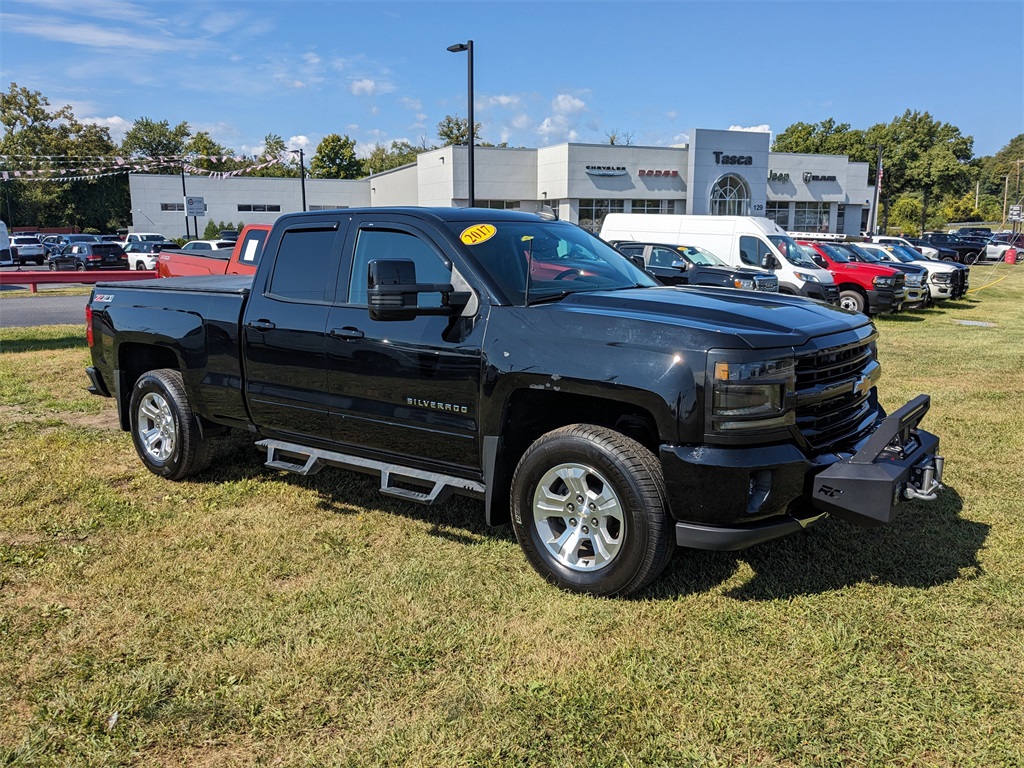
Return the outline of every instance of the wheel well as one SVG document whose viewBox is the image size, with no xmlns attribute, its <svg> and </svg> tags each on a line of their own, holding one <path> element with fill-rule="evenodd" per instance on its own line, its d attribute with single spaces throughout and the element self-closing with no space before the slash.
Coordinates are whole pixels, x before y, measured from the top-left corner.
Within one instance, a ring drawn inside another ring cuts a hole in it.
<svg viewBox="0 0 1024 768">
<path fill-rule="evenodd" d="M 844 283 L 837 286 L 840 291 L 854 291 L 860 294 L 864 297 L 866 297 L 866 293 L 864 289 L 859 285 L 854 283 Z"/>
<path fill-rule="evenodd" d="M 167 348 L 135 343 L 125 343 L 120 346 L 118 352 L 118 368 L 120 372 L 119 391 L 121 420 L 123 429 L 128 429 L 129 405 L 132 390 L 139 377 L 148 371 L 162 368 L 179 369 L 179 362 L 173 351 Z"/>
<path fill-rule="evenodd" d="M 660 441 L 656 420 L 651 413 L 634 405 L 604 398 L 560 392 L 524 390 L 514 393 L 506 402 L 500 433 L 504 436 L 502 453 L 489 484 L 493 486 L 489 495 L 491 500 L 488 515 L 488 524 L 497 525 L 511 518 L 508 502 L 512 476 L 520 459 L 530 445 L 542 435 L 560 427 L 577 423 L 584 423 L 607 427 L 638 441 L 657 455 Z"/>
<path fill-rule="evenodd" d="M 514 393 L 506 404 L 502 432 L 505 436 L 505 447 L 509 460 L 517 461 L 529 446 L 541 435 L 568 424 L 585 423 L 608 427 L 638 441 L 656 453 L 660 444 L 656 422 L 649 412 L 628 403 L 582 395 L 524 390 Z"/>
</svg>

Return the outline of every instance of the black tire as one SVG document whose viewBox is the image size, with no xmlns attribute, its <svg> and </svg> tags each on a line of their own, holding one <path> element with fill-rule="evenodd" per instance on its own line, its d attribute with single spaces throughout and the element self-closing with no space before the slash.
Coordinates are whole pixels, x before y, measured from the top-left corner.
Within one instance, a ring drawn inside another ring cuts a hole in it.
<svg viewBox="0 0 1024 768">
<path fill-rule="evenodd" d="M 57 267 L 55 263 L 51 261 L 49 264 L 49 271 L 57 271 Z"/>
<path fill-rule="evenodd" d="M 75 269 L 77 271 L 84 272 L 86 269 L 85 265 L 80 262 L 76 264 Z"/>
<path fill-rule="evenodd" d="M 979 260 L 980 253 L 974 252 L 976 253 L 968 253 L 964 258 L 964 263 L 969 266 L 974 264 Z"/>
<path fill-rule="evenodd" d="M 200 472 L 209 465 L 211 457 L 209 440 L 204 438 L 200 424 L 188 401 L 180 372 L 172 369 L 158 369 L 144 373 L 134 384 L 130 402 L 130 432 L 138 455 L 148 469 L 155 474 L 170 480 L 180 480 Z"/>
<path fill-rule="evenodd" d="M 864 313 L 866 308 L 866 303 L 864 297 L 857 290 L 844 290 L 840 292 L 840 307 L 849 310 Z"/>
<path fill-rule="evenodd" d="M 667 512 L 667 498 L 660 463 L 651 451 L 638 442 L 606 427 L 577 423 L 549 432 L 533 443 L 520 460 L 512 480 L 511 495 L 513 526 L 518 541 L 532 567 L 551 583 L 564 590 L 599 596 L 630 596 L 644 589 L 662 573 L 675 551 L 673 531 Z M 577 515 L 581 501 L 586 515 Z M 565 548 L 575 540 L 575 548 Z"/>
<path fill-rule="evenodd" d="M 137 261 L 135 265 L 135 270 L 137 271 L 141 271 L 145 269 L 145 264 L 141 261 Z"/>
<path fill-rule="evenodd" d="M 45 263 L 45 259 L 42 257 L 35 259 L 36 266 L 43 266 Z"/>
</svg>

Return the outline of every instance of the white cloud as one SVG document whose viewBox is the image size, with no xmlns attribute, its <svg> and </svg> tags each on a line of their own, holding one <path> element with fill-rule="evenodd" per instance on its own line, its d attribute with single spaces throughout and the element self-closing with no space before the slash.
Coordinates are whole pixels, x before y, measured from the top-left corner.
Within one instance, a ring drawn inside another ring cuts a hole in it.
<svg viewBox="0 0 1024 768">
<path fill-rule="evenodd" d="M 584 111 L 586 107 L 585 103 L 578 98 L 569 94 L 558 94 L 552 101 L 552 108 L 555 113 L 563 115 L 578 113 Z"/>
<path fill-rule="evenodd" d="M 374 81 L 369 79 L 353 80 L 350 85 L 350 89 L 353 95 L 373 95 L 376 91 L 376 85 Z"/>
<path fill-rule="evenodd" d="M 528 128 L 532 122 L 530 116 L 526 113 L 519 113 L 511 122 L 512 127 L 518 130 L 523 130 Z"/>
<path fill-rule="evenodd" d="M 311 51 L 306 53 L 301 56 L 309 65 L 315 65 L 319 64 L 321 60 L 319 56 Z"/>
<path fill-rule="evenodd" d="M 421 112 L 422 108 L 422 104 L 421 100 L 407 97 L 402 97 L 399 102 L 406 108 L 415 112 Z"/>
<path fill-rule="evenodd" d="M 498 95 L 487 97 L 484 101 L 487 106 L 493 106 L 508 107 L 517 105 L 521 102 L 520 97 L 512 95 Z"/>
<path fill-rule="evenodd" d="M 79 120 L 84 124 L 92 124 L 109 128 L 112 139 L 119 144 L 123 139 L 124 135 L 130 128 L 133 123 L 120 116 L 102 117 L 83 117 Z"/>
<path fill-rule="evenodd" d="M 771 127 L 766 124 L 749 127 L 744 127 L 736 125 L 729 126 L 727 130 L 732 131 L 758 132 L 771 133 Z"/>
<path fill-rule="evenodd" d="M 303 135 L 289 137 L 286 142 L 286 146 L 290 149 L 300 149 L 309 150 L 312 143 L 311 139 L 307 136 Z"/>
</svg>

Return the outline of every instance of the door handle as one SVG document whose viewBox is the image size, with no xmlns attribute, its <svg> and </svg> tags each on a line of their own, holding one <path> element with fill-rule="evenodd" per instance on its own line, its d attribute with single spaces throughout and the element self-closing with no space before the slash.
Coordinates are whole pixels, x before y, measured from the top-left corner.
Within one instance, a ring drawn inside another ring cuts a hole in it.
<svg viewBox="0 0 1024 768">
<path fill-rule="evenodd" d="M 277 327 L 274 323 L 268 320 L 261 319 L 259 320 L 253 320 L 246 323 L 247 327 L 258 331 L 266 331 L 273 330 Z"/>
<path fill-rule="evenodd" d="M 364 332 L 353 327 L 345 327 L 341 328 L 335 328 L 330 330 L 330 337 L 346 340 L 355 340 L 364 338 Z"/>
</svg>

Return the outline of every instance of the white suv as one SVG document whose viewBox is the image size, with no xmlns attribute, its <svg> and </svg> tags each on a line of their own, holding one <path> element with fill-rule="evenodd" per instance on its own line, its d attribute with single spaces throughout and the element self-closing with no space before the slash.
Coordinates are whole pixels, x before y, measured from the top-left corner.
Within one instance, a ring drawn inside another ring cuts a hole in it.
<svg viewBox="0 0 1024 768">
<path fill-rule="evenodd" d="M 11 238 L 11 249 L 13 259 L 19 266 L 31 261 L 41 266 L 45 263 L 46 255 L 46 251 L 39 239 L 34 236 L 23 236 L 17 235 Z"/>
</svg>

